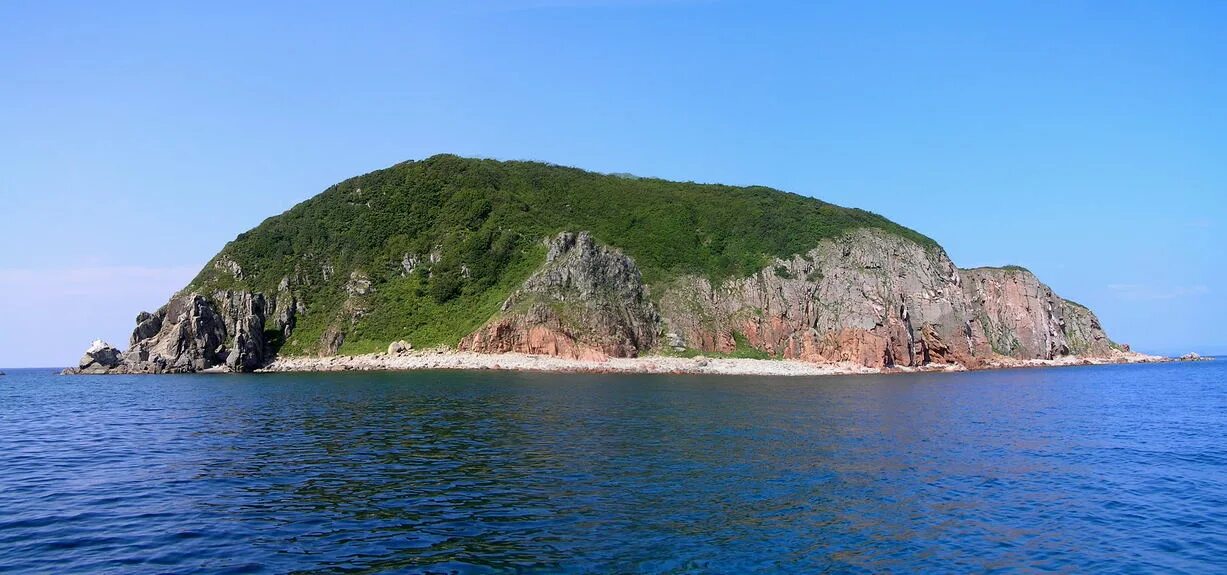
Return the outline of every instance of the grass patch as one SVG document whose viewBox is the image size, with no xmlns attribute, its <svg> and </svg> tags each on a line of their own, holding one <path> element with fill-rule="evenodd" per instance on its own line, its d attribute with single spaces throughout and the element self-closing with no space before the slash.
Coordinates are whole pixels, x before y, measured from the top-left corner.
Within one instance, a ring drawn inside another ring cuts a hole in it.
<svg viewBox="0 0 1227 575">
<path fill-rule="evenodd" d="M 693 358 L 701 356 L 715 358 L 758 359 L 769 360 L 778 358 L 767 352 L 756 348 L 750 345 L 746 337 L 741 332 L 733 331 L 732 336 L 735 343 L 735 349 L 731 353 L 710 352 L 689 348 L 680 351 L 667 348 L 659 351 L 656 355 L 670 357 Z"/>
</svg>

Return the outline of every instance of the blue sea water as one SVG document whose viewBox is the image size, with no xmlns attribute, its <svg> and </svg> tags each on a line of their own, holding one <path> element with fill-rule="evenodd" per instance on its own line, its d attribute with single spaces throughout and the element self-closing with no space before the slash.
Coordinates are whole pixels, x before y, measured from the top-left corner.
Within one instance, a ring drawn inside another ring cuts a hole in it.
<svg viewBox="0 0 1227 575">
<path fill-rule="evenodd" d="M 748 573 L 1009 572 L 1200 573 L 1227 570 L 1227 360 L 1200 363 L 1017 370 L 953 374 L 784 378 L 531 374 L 476 372 L 60 377 L 47 370 L 10 370 L 0 381 L 0 572 L 63 573 L 416 573 Z"/>
</svg>

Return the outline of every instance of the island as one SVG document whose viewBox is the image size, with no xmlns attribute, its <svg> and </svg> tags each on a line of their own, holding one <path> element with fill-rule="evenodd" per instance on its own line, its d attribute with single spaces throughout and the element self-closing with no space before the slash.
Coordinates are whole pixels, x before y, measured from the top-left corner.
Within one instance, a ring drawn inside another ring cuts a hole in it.
<svg viewBox="0 0 1227 575">
<path fill-rule="evenodd" d="M 763 187 L 735 187 L 596 173 L 539 162 L 510 162 L 439 155 L 350 178 L 239 235 L 220 250 L 192 281 L 156 311 L 139 313 L 126 352 L 97 340 L 69 373 L 167 373 L 374 369 L 476 368 L 802 375 L 1158 361 L 1110 339 L 1092 310 L 1059 296 L 1022 266 L 959 269 L 934 240 L 873 213 Z"/>
</svg>

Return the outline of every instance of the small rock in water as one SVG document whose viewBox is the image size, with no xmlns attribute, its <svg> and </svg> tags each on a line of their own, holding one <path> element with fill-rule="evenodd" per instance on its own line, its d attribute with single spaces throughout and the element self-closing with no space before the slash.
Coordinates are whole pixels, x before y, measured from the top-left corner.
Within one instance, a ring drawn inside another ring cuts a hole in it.
<svg viewBox="0 0 1227 575">
<path fill-rule="evenodd" d="M 79 361 L 79 369 L 83 371 L 96 372 L 105 372 L 110 369 L 119 366 L 121 362 L 121 351 L 102 340 L 99 339 L 94 341 Z"/>
</svg>

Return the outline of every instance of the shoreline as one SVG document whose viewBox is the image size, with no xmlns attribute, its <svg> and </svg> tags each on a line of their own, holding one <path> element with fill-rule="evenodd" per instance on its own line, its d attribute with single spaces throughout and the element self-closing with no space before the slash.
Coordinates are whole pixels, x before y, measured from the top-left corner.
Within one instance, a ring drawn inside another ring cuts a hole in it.
<svg viewBox="0 0 1227 575">
<path fill-rule="evenodd" d="M 323 357 L 280 357 L 256 373 L 295 373 L 355 371 L 482 370 L 594 374 L 623 373 L 778 376 L 807 376 L 958 372 L 1005 369 L 1172 362 L 1178 359 L 1130 352 L 1117 352 L 1107 357 L 1087 357 L 1067 356 L 1050 360 L 1021 360 L 1003 357 L 995 358 L 972 370 L 960 364 L 946 364 L 915 367 L 895 367 L 873 368 L 849 362 L 817 363 L 798 360 L 652 356 L 633 358 L 607 358 L 603 360 L 583 360 L 517 353 L 487 354 L 438 349 L 392 354 L 380 353 Z"/>
</svg>

